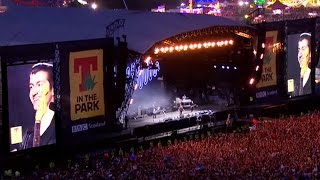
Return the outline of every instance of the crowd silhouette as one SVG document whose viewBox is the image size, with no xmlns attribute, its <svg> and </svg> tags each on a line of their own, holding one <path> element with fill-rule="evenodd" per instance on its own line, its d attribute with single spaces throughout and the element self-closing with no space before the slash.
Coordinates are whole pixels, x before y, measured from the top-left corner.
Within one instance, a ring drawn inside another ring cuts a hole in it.
<svg viewBox="0 0 320 180">
<path fill-rule="evenodd" d="M 156 143 L 149 148 L 140 148 L 136 149 L 132 148 L 126 152 L 121 149 L 117 151 L 106 151 L 102 153 L 96 153 L 71 160 L 65 160 L 64 164 L 55 165 L 53 161 L 46 167 L 35 167 L 33 171 L 28 173 L 23 173 L 19 171 L 14 173 L 15 170 L 6 170 L 4 177 L 19 179 L 319 179 L 320 175 L 318 171 L 320 152 L 320 112 L 313 112 L 304 115 L 283 117 L 276 119 L 259 119 L 260 122 L 254 130 L 244 132 L 218 133 L 199 134 L 191 138 L 188 136 L 182 140 L 173 139 L 166 142 Z"/>
</svg>

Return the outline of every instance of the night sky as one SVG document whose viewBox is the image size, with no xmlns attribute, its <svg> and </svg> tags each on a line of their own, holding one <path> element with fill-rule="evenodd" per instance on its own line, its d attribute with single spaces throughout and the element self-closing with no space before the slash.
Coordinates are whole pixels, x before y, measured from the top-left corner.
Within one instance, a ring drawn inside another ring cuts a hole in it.
<svg viewBox="0 0 320 180">
<path fill-rule="evenodd" d="M 128 8 L 130 10 L 145 10 L 149 11 L 152 9 L 156 8 L 161 5 L 165 5 L 166 9 L 175 9 L 182 3 L 188 4 L 189 0 L 125 0 Z M 92 1 L 98 4 L 99 8 L 114 9 L 125 9 L 124 0 L 84 0 L 87 1 L 90 5 Z M 35 0 L 48 5 L 49 6 L 61 6 L 61 0 Z M 76 0 L 71 0 L 71 2 L 67 5 L 70 7 L 84 7 Z M 193 0 L 194 4 L 196 4 L 196 2 L 215 2 L 220 0 L 218 0 Z M 23 2 L 29 3 L 34 0 L 8 0 L 8 1 Z M 219 1 L 222 2 L 226 1 L 229 2 L 233 2 L 237 0 L 221 0 Z"/>
<path fill-rule="evenodd" d="M 127 5 L 130 10 L 150 10 L 160 5 L 166 5 L 166 9 L 173 9 L 180 5 L 182 2 L 188 4 L 189 0 L 126 0 Z M 107 8 L 112 9 L 121 9 L 125 8 L 123 1 L 124 0 L 96 0 L 103 3 L 104 3 Z M 214 2 L 216 1 L 223 2 L 225 1 L 234 3 L 238 1 L 236 0 L 193 0 L 194 4 L 196 2 Z"/>
<path fill-rule="evenodd" d="M 126 3 L 128 7 L 128 9 L 133 10 L 149 10 L 153 8 L 156 8 L 157 6 L 165 4 L 167 9 L 175 8 L 182 2 L 187 1 L 185 0 L 126 0 Z M 106 8 L 113 9 L 124 9 L 125 7 L 123 1 L 123 0 L 102 0 L 99 2 L 103 3 Z"/>
</svg>

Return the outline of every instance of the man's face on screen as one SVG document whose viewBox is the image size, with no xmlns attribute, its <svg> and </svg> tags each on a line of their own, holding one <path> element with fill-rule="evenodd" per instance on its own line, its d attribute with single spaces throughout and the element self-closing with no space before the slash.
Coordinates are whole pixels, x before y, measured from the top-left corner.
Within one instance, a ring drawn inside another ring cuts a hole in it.
<svg viewBox="0 0 320 180">
<path fill-rule="evenodd" d="M 41 94 L 44 94 L 46 97 L 46 103 L 48 107 L 51 101 L 52 103 L 53 101 L 53 89 L 52 89 L 48 80 L 48 73 L 45 71 L 39 71 L 33 74 L 30 74 L 30 80 L 29 87 L 30 91 L 29 93 L 29 97 L 32 103 L 35 110 L 39 109 L 38 108 L 41 96 Z M 47 92 L 43 92 L 44 87 L 48 87 L 49 91 Z"/>
<path fill-rule="evenodd" d="M 310 63 L 311 56 L 309 47 L 309 43 L 307 39 L 302 39 L 302 40 L 298 42 L 298 61 L 301 69 L 303 68 L 307 68 L 309 63 Z"/>
</svg>

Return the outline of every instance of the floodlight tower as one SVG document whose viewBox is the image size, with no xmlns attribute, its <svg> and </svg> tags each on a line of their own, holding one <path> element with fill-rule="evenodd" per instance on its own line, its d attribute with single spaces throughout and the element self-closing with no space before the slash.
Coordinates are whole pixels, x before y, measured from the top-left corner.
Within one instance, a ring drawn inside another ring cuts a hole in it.
<svg viewBox="0 0 320 180">
<path fill-rule="evenodd" d="M 126 9 L 127 10 L 128 10 L 127 3 L 126 5 L 126 0 L 123 0 L 124 5 Z"/>
</svg>

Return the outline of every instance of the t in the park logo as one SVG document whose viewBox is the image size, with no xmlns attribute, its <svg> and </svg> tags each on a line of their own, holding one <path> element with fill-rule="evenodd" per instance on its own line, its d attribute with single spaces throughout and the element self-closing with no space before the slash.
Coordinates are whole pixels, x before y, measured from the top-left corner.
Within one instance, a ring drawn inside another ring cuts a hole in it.
<svg viewBox="0 0 320 180">
<path fill-rule="evenodd" d="M 266 45 L 265 54 L 264 58 L 262 55 L 263 60 L 263 64 L 261 77 L 259 83 L 257 84 L 257 88 L 265 87 L 270 86 L 276 85 L 277 81 L 276 80 L 276 59 L 275 44 L 277 44 L 277 31 L 267 31 L 266 34 Z"/>
<path fill-rule="evenodd" d="M 70 53 L 69 76 L 70 74 L 70 91 L 71 119 L 74 120 L 92 117 L 99 116 L 103 116 L 105 112 L 104 103 L 103 77 L 103 50 L 90 50 L 86 51 L 74 52 Z"/>
</svg>

